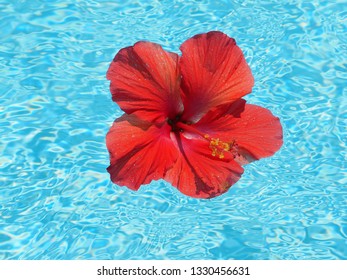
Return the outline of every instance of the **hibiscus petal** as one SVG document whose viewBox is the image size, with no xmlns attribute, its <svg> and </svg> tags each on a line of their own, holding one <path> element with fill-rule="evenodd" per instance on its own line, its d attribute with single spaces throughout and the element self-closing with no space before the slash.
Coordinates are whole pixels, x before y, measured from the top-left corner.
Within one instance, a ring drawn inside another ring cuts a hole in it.
<svg viewBox="0 0 347 280">
<path fill-rule="evenodd" d="M 221 106 L 207 113 L 194 127 L 204 133 L 208 134 L 212 137 L 217 137 L 222 141 L 235 144 L 235 151 L 240 154 L 234 159 L 241 164 L 245 164 L 258 159 L 271 156 L 280 149 L 283 143 L 282 127 L 279 118 L 275 117 L 268 109 L 259 106 L 246 104 L 242 99 L 233 104 Z"/>
<path fill-rule="evenodd" d="M 173 118 L 182 111 L 183 107 L 180 95 L 180 73 L 178 65 L 179 55 L 165 51 L 160 45 L 148 42 L 138 42 L 133 46 L 122 49 L 118 52 L 110 66 L 107 73 L 107 79 L 111 80 L 110 89 L 112 95 L 112 99 L 128 114 L 133 114 L 146 121 L 162 123 L 167 117 Z"/>
<path fill-rule="evenodd" d="M 173 165 L 176 160 L 178 153 L 170 138 L 170 128 L 167 124 L 160 128 L 140 120 L 135 115 L 124 115 L 116 120 L 108 133 L 106 137 L 106 144 L 110 154 L 110 165 L 107 169 L 111 176 L 111 180 L 118 185 L 125 186 L 133 190 L 138 190 L 141 185 L 150 183 L 153 180 L 157 180 L 164 177 L 165 172 Z"/>
<path fill-rule="evenodd" d="M 253 76 L 241 50 L 236 44 L 235 40 L 229 37 L 224 33 L 216 31 L 206 33 L 197 35 L 184 42 L 181 47 L 182 55 L 180 62 L 181 71 L 183 76 L 182 81 L 183 99 L 185 111 L 184 114 L 184 119 L 194 122 L 200 119 L 202 115 L 212 108 L 216 106 L 234 101 L 251 92 L 254 82 Z"/>
<path fill-rule="evenodd" d="M 223 159 L 213 156 L 209 148 L 209 144 L 204 140 L 188 139 L 184 137 L 179 137 L 176 144 L 181 152 L 175 164 L 166 174 L 164 179 L 168 181 L 180 191 L 186 195 L 197 198 L 212 198 L 220 195 L 226 192 L 232 185 L 238 181 L 243 172 L 243 168 L 233 160 L 233 158 L 227 156 Z"/>
</svg>

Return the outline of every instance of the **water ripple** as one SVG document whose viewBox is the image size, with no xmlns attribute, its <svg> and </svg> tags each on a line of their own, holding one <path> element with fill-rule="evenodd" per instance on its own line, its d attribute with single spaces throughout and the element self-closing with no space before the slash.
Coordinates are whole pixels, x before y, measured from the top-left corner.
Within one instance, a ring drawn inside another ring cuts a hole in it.
<svg viewBox="0 0 347 280">
<path fill-rule="evenodd" d="M 342 3 L 292 1 L 284 4 L 280 1 L 211 1 L 91 1 L 6 1 L 0 4 L 0 66 L 5 74 L 0 77 L 0 132 L 2 136 L 0 144 L 0 259 L 347 259 L 346 202 L 347 198 L 346 115 L 346 54 L 347 44 L 346 13 Z M 221 30 L 236 38 L 252 69 L 256 83 L 252 94 L 247 97 L 247 101 L 268 108 L 281 119 L 284 130 L 284 146 L 275 156 L 246 166 L 242 179 L 225 195 L 208 201 L 187 198 L 167 183 L 158 181 L 135 192 L 112 184 L 106 171 L 108 155 L 105 145 L 105 135 L 114 119 L 123 113 L 111 100 L 105 75 L 108 65 L 117 51 L 140 40 L 154 41 L 171 51 L 179 52 L 179 45 L 190 36 L 209 30 Z"/>
</svg>

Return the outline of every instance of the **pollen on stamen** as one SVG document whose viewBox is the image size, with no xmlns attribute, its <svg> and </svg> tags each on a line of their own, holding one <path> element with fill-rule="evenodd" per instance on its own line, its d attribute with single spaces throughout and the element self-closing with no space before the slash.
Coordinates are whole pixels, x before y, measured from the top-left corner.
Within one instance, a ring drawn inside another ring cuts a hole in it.
<svg viewBox="0 0 347 280">
<path fill-rule="evenodd" d="M 210 138 L 205 136 L 205 138 L 210 140 L 210 143 L 209 148 L 210 148 L 212 152 L 212 156 L 217 156 L 221 159 L 223 159 L 225 157 L 224 152 L 229 152 L 233 148 L 235 141 L 229 142 L 231 143 L 221 141 L 219 138 Z"/>
</svg>

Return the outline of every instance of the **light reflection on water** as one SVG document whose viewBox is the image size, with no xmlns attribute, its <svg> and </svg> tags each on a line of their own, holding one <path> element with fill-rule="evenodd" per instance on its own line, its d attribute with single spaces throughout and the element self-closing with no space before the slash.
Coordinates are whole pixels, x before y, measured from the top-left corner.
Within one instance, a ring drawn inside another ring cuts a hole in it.
<svg viewBox="0 0 347 280">
<path fill-rule="evenodd" d="M 341 4 L 331 4 L 326 1 L 281 3 L 277 1 L 265 1 L 257 5 L 250 1 L 177 1 L 152 2 L 140 1 L 106 2 L 42 1 L 0 3 L 1 29 L 0 66 L 6 75 L 1 75 L 0 140 L 0 259 L 347 259 L 346 120 L 346 16 Z M 253 93 L 247 97 L 248 102 L 266 107 L 281 119 L 284 129 L 284 146 L 275 156 L 248 165 L 242 178 L 227 194 L 209 201 L 186 198 L 164 181 L 155 182 L 135 192 L 112 185 L 106 171 L 108 156 L 104 141 L 105 135 L 114 119 L 123 114 L 111 100 L 105 74 L 111 60 L 119 49 L 144 39 L 162 44 L 166 49 L 177 52 L 181 43 L 192 35 L 211 30 L 220 30 L 236 38 L 253 70 L 256 82 Z"/>
</svg>

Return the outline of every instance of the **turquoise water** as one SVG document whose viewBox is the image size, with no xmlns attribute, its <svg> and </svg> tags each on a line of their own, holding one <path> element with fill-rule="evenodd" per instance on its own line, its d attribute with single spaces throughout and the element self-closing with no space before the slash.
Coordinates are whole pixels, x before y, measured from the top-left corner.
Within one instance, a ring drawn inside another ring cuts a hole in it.
<svg viewBox="0 0 347 280">
<path fill-rule="evenodd" d="M 279 1 L 220 1 L 205 0 L 199 1 L 52 1 L 6 1 L 0 0 L 0 135 L 0 259 L 347 259 L 347 170 L 346 166 L 347 58 L 347 22 L 346 1 Z M 159 43 L 167 50 L 177 52 L 181 43 L 189 37 L 210 30 L 220 30 L 235 38 L 245 54 L 255 77 L 253 93 L 245 97 L 248 102 L 268 108 L 281 119 L 284 130 L 284 146 L 272 157 L 247 165 L 243 177 L 225 195 L 209 200 L 198 200 L 184 196 L 164 181 L 154 182 L 136 192 L 112 184 L 106 171 L 109 161 L 104 138 L 114 119 L 123 113 L 112 100 L 105 75 L 110 62 L 119 49 L 143 39 Z"/>
</svg>

